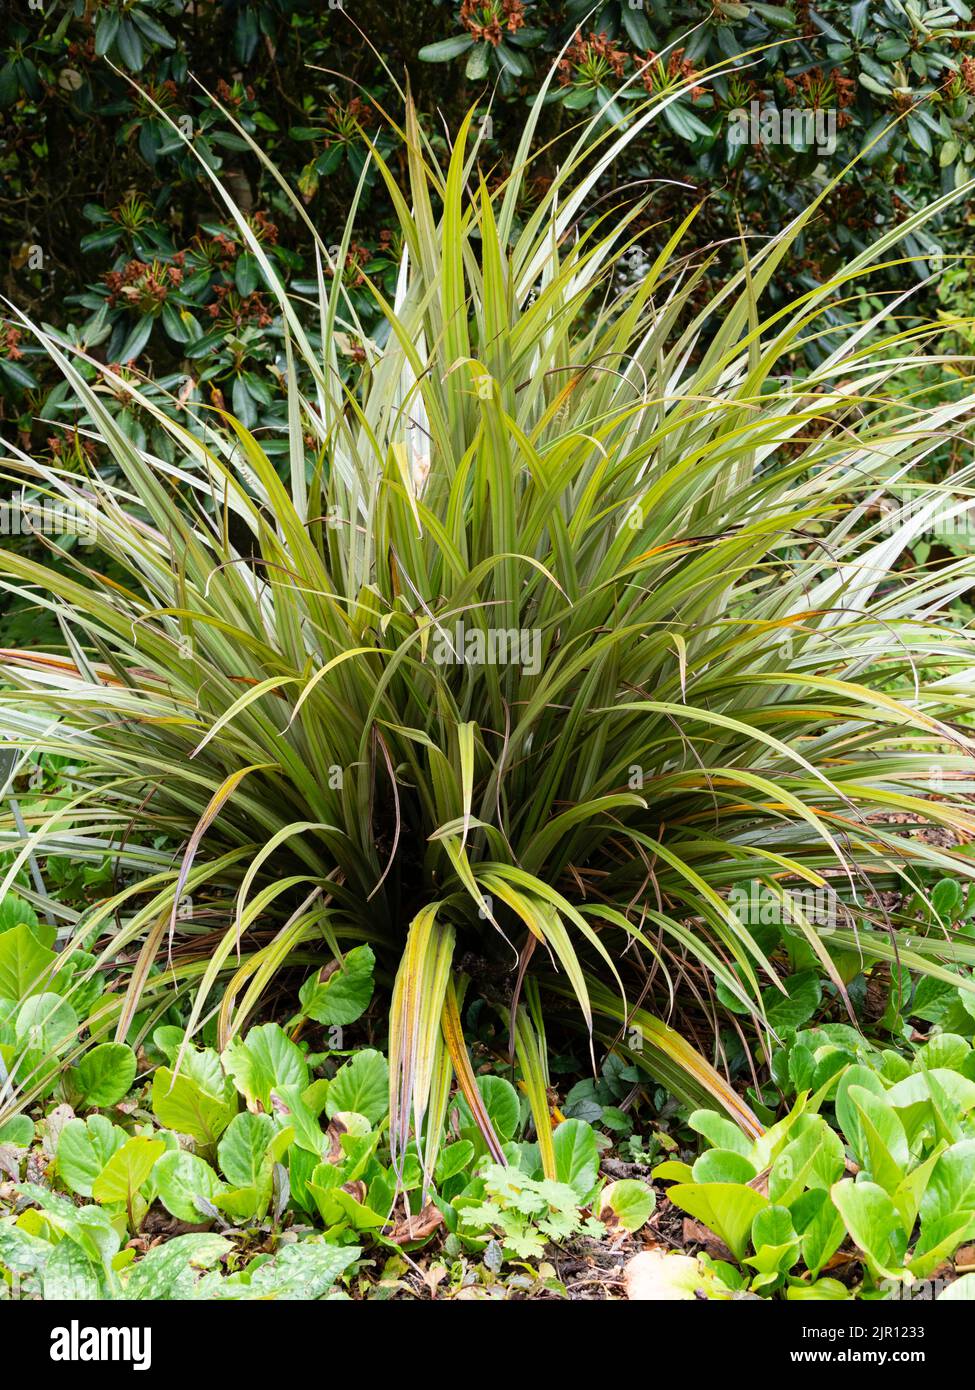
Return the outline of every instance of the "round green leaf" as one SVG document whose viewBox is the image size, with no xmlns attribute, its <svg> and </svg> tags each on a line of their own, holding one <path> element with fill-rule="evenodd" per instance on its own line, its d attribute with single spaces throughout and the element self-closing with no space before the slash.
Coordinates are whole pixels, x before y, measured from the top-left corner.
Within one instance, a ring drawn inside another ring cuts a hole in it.
<svg viewBox="0 0 975 1390">
<path fill-rule="evenodd" d="M 72 1072 L 72 1079 L 88 1108 L 100 1108 L 114 1105 L 128 1093 L 135 1077 L 137 1065 L 135 1053 L 127 1044 L 105 1043 L 97 1046 L 87 1053 Z"/>
<path fill-rule="evenodd" d="M 606 1186 L 600 1195 L 599 1217 L 610 1228 L 621 1228 L 631 1233 L 640 1229 L 647 1222 L 655 1207 L 655 1194 L 646 1184 L 634 1179 L 623 1179 Z"/>
<path fill-rule="evenodd" d="M 74 1011 L 58 994 L 44 993 L 27 998 L 18 1012 L 15 1027 L 18 1046 L 44 1053 L 57 1053 L 61 1047 L 78 1029 L 78 1020 Z"/>
<path fill-rule="evenodd" d="M 59 1135 L 56 1158 L 57 1170 L 64 1184 L 73 1192 L 85 1197 L 91 1197 L 94 1183 L 112 1156 L 127 1141 L 125 1132 L 102 1115 L 92 1115 L 87 1121 L 72 1119 L 64 1125 Z"/>
<path fill-rule="evenodd" d="M 743 1155 L 732 1150 L 712 1149 L 699 1156 L 692 1168 L 694 1180 L 700 1183 L 718 1182 L 748 1184 L 758 1173 L 753 1163 Z"/>
<path fill-rule="evenodd" d="M 197 1203 L 198 1197 L 212 1203 L 225 1187 L 209 1163 L 198 1156 L 182 1150 L 171 1150 L 158 1158 L 154 1171 L 154 1178 L 159 1199 L 170 1213 L 179 1220 L 195 1223 L 205 1219 L 206 1213 Z"/>
<path fill-rule="evenodd" d="M 221 1170 L 228 1181 L 240 1187 L 255 1185 L 261 1175 L 264 1156 L 275 1134 L 275 1125 L 271 1115 L 259 1115 L 245 1111 L 235 1116 L 220 1141 L 218 1148 L 218 1159 Z"/>
<path fill-rule="evenodd" d="M 368 1005 L 373 993 L 373 973 L 375 958 L 371 946 L 363 945 L 348 951 L 343 962 L 322 979 L 322 971 L 309 978 L 302 987 L 299 995 L 302 1013 L 325 1026 L 339 1026 L 351 1023 L 360 1017 Z"/>
<path fill-rule="evenodd" d="M 328 1090 L 326 1102 L 326 1113 L 329 1118 L 339 1112 L 352 1111 L 364 1116 L 373 1124 L 378 1123 L 387 1113 L 389 1101 L 389 1072 L 385 1057 L 377 1051 L 367 1049 L 359 1052 L 339 1069 Z"/>
<path fill-rule="evenodd" d="M 557 1180 L 571 1187 L 582 1202 L 589 1196 L 598 1178 L 599 1162 L 599 1151 L 595 1133 L 591 1126 L 578 1119 L 567 1119 L 558 1125 L 553 1134 Z"/>
</svg>

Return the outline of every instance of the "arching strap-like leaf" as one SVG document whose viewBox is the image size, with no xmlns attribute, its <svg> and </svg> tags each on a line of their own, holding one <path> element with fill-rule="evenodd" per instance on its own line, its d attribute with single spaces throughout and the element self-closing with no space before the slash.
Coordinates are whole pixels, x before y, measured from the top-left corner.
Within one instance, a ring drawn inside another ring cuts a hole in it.
<svg viewBox="0 0 975 1390">
<path fill-rule="evenodd" d="M 459 1086 L 479 1130 L 495 1162 L 507 1166 L 507 1160 L 476 1083 L 476 1079 L 470 1062 L 464 1037 L 453 979 L 449 979 L 444 1000 L 441 1021 L 443 1035 Z"/>
<path fill-rule="evenodd" d="M 277 763 L 252 764 L 238 770 L 225 779 L 213 795 L 191 835 L 183 857 L 176 885 L 169 925 L 169 945 L 171 950 L 179 906 L 185 884 L 191 870 L 197 851 L 205 833 L 242 781 L 253 771 L 280 770 Z"/>
<path fill-rule="evenodd" d="M 540 1157 L 545 1179 L 557 1180 L 555 1151 L 544 1065 L 543 1044 L 536 1033 L 525 1005 L 521 1005 L 517 1010 L 515 1022 L 515 1049 L 525 1091 L 528 1098 L 535 1127 Z"/>
<path fill-rule="evenodd" d="M 436 920 L 441 903 L 435 902 L 417 914 L 410 926 L 406 947 L 396 977 L 391 1004 L 389 1038 L 390 1088 L 390 1163 L 399 1180 L 410 1135 L 410 1119 L 412 1111 L 414 1132 L 419 1143 L 434 1076 L 438 1038 L 454 946 L 454 928 Z"/>
</svg>

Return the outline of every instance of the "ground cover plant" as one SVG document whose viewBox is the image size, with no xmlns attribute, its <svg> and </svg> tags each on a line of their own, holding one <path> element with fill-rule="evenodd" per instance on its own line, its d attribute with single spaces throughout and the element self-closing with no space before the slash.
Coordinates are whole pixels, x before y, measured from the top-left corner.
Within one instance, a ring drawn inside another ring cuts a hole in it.
<svg viewBox="0 0 975 1390">
<path fill-rule="evenodd" d="M 554 1176 L 544 1177 L 539 1144 L 522 1141 L 530 1109 L 501 1075 L 481 1078 L 477 1093 L 504 1147 L 494 1164 L 468 1107 L 458 1095 L 448 1118 L 455 1135 L 426 1175 L 419 1149 L 411 1143 L 399 1173 L 390 1164 L 387 1063 L 380 1051 L 359 1049 L 347 1060 L 308 1053 L 274 1023 L 257 1026 L 220 1055 L 208 1048 L 187 1050 L 179 1074 L 174 1069 L 184 1033 L 176 1026 L 156 1028 L 147 1052 L 158 1060 L 150 1082 L 131 1091 L 137 1057 L 125 1044 L 102 1044 L 64 1077 L 62 1095 L 73 1099 L 48 1110 L 34 1155 L 35 1125 L 22 1114 L 1 1130 L 6 1171 L 16 1177 L 25 1158 L 46 1180 L 16 1184 L 19 1213 L 0 1223 L 0 1260 L 24 1294 L 102 1298 L 291 1298 L 310 1279 L 301 1296 L 318 1297 L 349 1267 L 373 1272 L 368 1289 L 391 1289 L 390 1252 L 413 1251 L 446 1234 L 454 1281 L 472 1286 L 465 1258 L 491 1247 L 490 1269 L 544 1255 L 546 1244 L 584 1229 L 592 1239 L 640 1229 L 654 1209 L 654 1194 L 643 1181 L 600 1179 L 597 1131 L 580 1119 L 563 1119 L 551 1133 Z M 64 1028 L 62 999 L 40 995 L 31 1012 L 47 1011 L 48 1029 Z M 152 1240 L 168 1215 L 170 1239 L 157 1247 Z M 312 1077 L 325 1064 L 331 1075 Z"/>
<path fill-rule="evenodd" d="M 386 1059 L 374 1048 L 317 1052 L 274 1023 L 256 1025 L 221 1054 L 206 1046 L 185 1049 L 181 1026 L 161 1024 L 136 1054 L 127 1044 L 101 1043 L 76 1066 L 51 1071 L 51 1092 L 36 1121 L 22 1112 L 1 1127 L 0 1262 L 9 1295 L 114 1300 L 438 1297 L 457 1298 L 567 1297 L 571 1288 L 565 1246 L 605 1261 L 614 1287 L 625 1259 L 631 1283 L 651 1279 L 653 1297 L 722 1300 L 743 1296 L 804 1300 L 909 1297 L 920 1282 L 947 1298 L 969 1297 L 970 1274 L 955 1278 L 950 1259 L 975 1234 L 975 1203 L 970 1178 L 975 1108 L 975 1063 L 965 991 L 954 986 L 969 1036 L 939 1031 L 920 1047 L 883 1048 L 846 1023 L 797 1028 L 774 1069 L 784 1114 L 753 1141 L 712 1109 L 673 1114 L 656 1136 L 672 1154 L 661 1162 L 627 1162 L 609 1111 L 558 1120 L 550 1132 L 555 1176 L 547 1177 L 521 1069 L 514 1084 L 495 1070 L 478 1076 L 477 1092 L 503 1147 L 496 1163 L 462 1096 L 456 1094 L 447 1114 L 449 1138 L 428 1178 L 419 1146 L 411 1141 L 400 1173 L 392 1168 Z M 52 1054 L 71 1044 L 64 998 L 41 994 L 20 1009 L 13 1042 L 1 1044 L 5 1063 L 16 1057 L 21 1030 L 43 1015 Z M 699 1253 L 666 1253 L 660 1243 L 660 1208 L 686 1212 L 698 1221 Z M 369 1006 L 372 973 L 350 952 L 362 1014 Z M 350 1018 L 348 1003 L 337 994 L 323 1014 Z M 675 1154 L 701 1147 L 691 1164 Z"/>
<path fill-rule="evenodd" d="M 28 512 L 57 504 L 88 543 L 44 561 L 13 547 L 0 554 L 4 589 L 57 624 L 57 642 L 0 651 L 0 725 L 12 757 L 5 792 L 30 776 L 32 794 L 0 821 L 0 1137 L 17 1210 L 0 1226 L 0 1264 L 46 1296 L 72 1279 L 88 1296 L 135 1297 L 167 1273 L 176 1296 L 271 1297 L 356 1279 L 379 1251 L 434 1242 L 455 1262 L 436 1278 L 490 1293 L 505 1262 L 536 1260 L 527 1287 L 559 1292 L 552 1242 L 634 1240 L 655 1214 L 648 1152 L 630 1116 L 638 1104 L 666 1150 L 712 1145 L 663 1160 L 668 1205 L 709 1228 L 723 1249 L 682 1268 L 685 1294 L 865 1298 L 935 1274 L 971 1236 L 971 834 L 971 635 L 953 606 L 972 585 L 966 553 L 920 564 L 915 546 L 938 519 L 967 513 L 973 465 L 931 483 L 927 460 L 970 426 L 967 360 L 935 350 L 940 324 L 890 325 L 889 305 L 839 320 L 834 311 L 874 269 L 910 271 L 903 243 L 971 193 L 963 182 L 880 235 L 838 274 L 786 305 L 766 303 L 779 269 L 830 194 L 830 187 L 701 303 L 710 258 L 689 246 L 690 207 L 638 279 L 619 273 L 647 204 L 627 198 L 585 218 L 606 174 L 704 73 L 638 101 L 617 128 L 598 111 L 577 130 L 531 211 L 522 196 L 554 72 L 529 113 L 511 176 L 489 183 L 474 109 L 442 159 L 403 92 L 396 158 L 369 139 L 369 167 L 395 207 L 401 248 L 392 295 L 363 271 L 376 322 L 366 332 L 340 267 L 355 235 L 367 165 L 337 251 L 304 219 L 318 276 L 300 311 L 250 220 L 212 170 L 213 187 L 280 313 L 283 453 L 223 403 L 186 429 L 138 382 L 13 306 L 10 315 L 58 367 L 78 408 L 79 434 L 108 464 L 76 471 L 7 440 L 3 473 Z M 170 439 L 165 455 L 121 429 L 107 397 L 131 399 Z M 143 1236 L 162 1210 L 191 1230 L 147 1252 Z M 47 891 L 43 874 L 67 857 L 77 876 L 61 895 Z M 362 374 L 353 383 L 339 361 L 349 332 L 362 343 Z M 961 390 L 928 393 L 925 374 L 952 368 Z M 219 118 L 261 159 L 246 127 L 219 101 Z M 818 364 L 796 379 L 789 366 L 810 342 Z M 894 515 L 879 505 L 896 486 L 911 496 Z M 865 1022 L 891 1038 L 890 1050 L 861 1039 Z"/>
</svg>

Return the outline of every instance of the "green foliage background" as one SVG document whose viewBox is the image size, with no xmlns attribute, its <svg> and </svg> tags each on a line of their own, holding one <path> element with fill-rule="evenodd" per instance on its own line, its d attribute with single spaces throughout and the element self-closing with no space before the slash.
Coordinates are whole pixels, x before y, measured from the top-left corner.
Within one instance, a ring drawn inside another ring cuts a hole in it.
<svg viewBox="0 0 975 1390">
<path fill-rule="evenodd" d="M 455 129 L 469 105 L 493 102 L 488 150 L 503 179 L 530 100 L 565 43 L 570 45 L 552 89 L 545 136 L 551 138 L 602 104 L 612 120 L 624 118 L 632 100 L 720 63 L 737 71 L 680 99 L 635 144 L 632 168 L 607 194 L 620 200 L 657 184 L 640 232 L 646 250 L 658 245 L 674 215 L 703 200 L 695 232 L 701 243 L 725 242 L 712 273 L 719 280 L 736 256 L 740 229 L 757 238 L 776 230 L 858 151 L 880 137 L 800 242 L 776 292 L 785 297 L 830 275 L 874 234 L 975 170 L 970 128 L 975 86 L 971 11 L 965 0 L 867 0 L 786 5 L 621 0 L 532 3 L 519 0 L 198 0 L 77 0 L 68 5 L 9 4 L 0 63 L 0 102 L 7 131 L 0 169 L 0 216 L 6 248 L 2 288 L 10 299 L 61 328 L 70 323 L 99 359 L 133 364 L 176 396 L 176 409 L 224 400 L 247 424 L 277 414 L 276 310 L 258 289 L 256 264 L 223 220 L 198 166 L 127 79 L 133 78 L 187 128 L 241 205 L 252 213 L 295 292 L 310 288 L 315 272 L 306 260 L 307 239 L 286 200 L 206 94 L 215 94 L 300 190 L 316 226 L 337 238 L 367 154 L 363 131 L 385 148 L 386 113 L 398 110 L 393 80 L 408 78 L 431 136 Z M 0 336 L 0 413 L 33 441 L 61 453 L 68 445 L 36 416 L 69 420 L 54 378 L 9 326 Z M 732 146 L 726 113 L 752 102 L 836 111 L 840 128 L 835 152 L 792 146 Z M 393 283 L 397 250 L 385 192 L 369 170 L 361 234 L 350 249 L 346 273 L 353 287 L 363 267 Z M 957 244 L 966 209 L 950 225 L 936 225 L 906 246 L 907 254 L 929 257 Z M 534 178 L 544 187 L 556 156 L 541 143 Z M 140 440 L 147 423 L 125 415 L 123 423 Z M 361 307 L 367 330 L 376 313 L 363 293 Z M 347 343 L 350 375 L 356 371 L 359 344 Z"/>
</svg>

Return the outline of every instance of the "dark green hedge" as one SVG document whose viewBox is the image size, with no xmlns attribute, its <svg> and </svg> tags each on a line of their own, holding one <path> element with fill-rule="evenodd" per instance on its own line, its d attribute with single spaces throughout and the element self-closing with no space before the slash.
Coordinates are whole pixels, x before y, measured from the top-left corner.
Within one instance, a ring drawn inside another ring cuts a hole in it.
<svg viewBox="0 0 975 1390">
<path fill-rule="evenodd" d="M 693 237 L 721 245 L 712 272 L 718 279 L 736 254 L 739 236 L 767 236 L 861 149 L 867 153 L 836 191 L 775 289 L 779 295 L 803 289 L 841 265 L 877 228 L 975 173 L 971 117 L 975 102 L 975 41 L 965 0 L 889 0 L 787 5 L 620 0 L 535 3 L 519 0 L 301 0 L 77 0 L 67 5 L 21 0 L 7 6 L 5 52 L 0 58 L 0 103 L 7 132 L 0 163 L 0 214 L 9 251 L 2 285 L 7 297 L 72 334 L 104 362 L 129 363 L 176 397 L 174 411 L 195 403 L 225 403 L 245 420 L 272 423 L 279 408 L 276 312 L 197 164 L 138 89 L 143 88 L 177 121 L 244 207 L 293 290 L 312 288 L 307 238 L 283 195 L 205 93 L 212 91 L 259 142 L 300 192 L 327 242 L 336 241 L 365 162 L 364 130 L 384 151 L 393 148 L 386 113 L 397 119 L 401 105 L 392 78 L 409 81 L 434 141 L 475 103 L 483 117 L 495 92 L 481 163 L 501 179 L 522 129 L 525 107 L 566 43 L 542 128 L 547 139 L 602 106 L 609 120 L 630 119 L 646 95 L 684 86 L 686 92 L 640 137 L 632 164 L 605 193 L 621 198 L 653 191 L 641 236 L 650 251 L 675 214 L 702 202 Z M 81 446 L 37 417 L 71 422 L 70 404 L 23 334 L 0 325 L 0 412 L 33 446 L 65 456 Z M 368 171 L 361 226 L 344 269 L 368 330 L 373 320 L 363 271 L 391 287 L 399 248 L 388 232 L 381 183 Z M 929 240 L 907 244 L 923 279 L 933 256 L 960 243 L 957 215 Z M 775 122 L 785 110 L 807 114 L 770 144 L 740 113 Z M 142 440 L 148 424 L 117 403 L 123 426 Z M 708 83 L 695 75 L 720 62 L 735 69 Z M 558 146 L 538 159 L 535 178 L 545 180 Z M 346 342 L 350 376 L 358 370 L 359 344 Z M 810 144 L 818 113 L 830 138 Z"/>
</svg>

